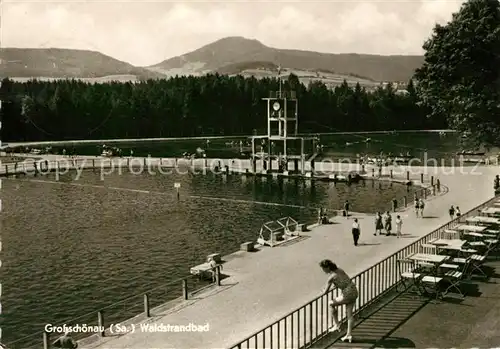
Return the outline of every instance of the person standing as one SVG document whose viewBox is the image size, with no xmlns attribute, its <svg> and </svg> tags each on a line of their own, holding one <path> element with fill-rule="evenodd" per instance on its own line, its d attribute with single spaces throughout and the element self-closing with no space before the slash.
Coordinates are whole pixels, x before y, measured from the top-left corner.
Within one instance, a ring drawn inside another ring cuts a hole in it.
<svg viewBox="0 0 500 349">
<path fill-rule="evenodd" d="M 457 206 L 455 212 L 455 214 L 457 218 L 461 216 L 460 208 Z"/>
<path fill-rule="evenodd" d="M 386 231 L 386 236 L 390 236 L 391 235 L 392 225 L 392 219 L 391 215 L 389 211 L 387 211 L 385 215 L 384 220 L 385 222 L 384 227 Z"/>
<path fill-rule="evenodd" d="M 319 225 L 322 224 L 323 220 L 323 209 L 321 206 L 318 210 L 318 220 L 317 224 Z"/>
<path fill-rule="evenodd" d="M 396 234 L 399 239 L 402 235 L 402 228 L 403 222 L 400 216 L 401 215 L 397 215 L 395 222 L 396 228 Z"/>
<path fill-rule="evenodd" d="M 210 268 L 210 272 L 212 280 L 213 283 L 217 282 L 217 280 L 220 275 L 220 270 L 222 269 L 222 265 L 218 263 L 211 257 L 207 260 L 207 262 Z"/>
<path fill-rule="evenodd" d="M 374 236 L 378 235 L 377 234 L 381 235 L 384 228 L 381 214 L 379 213 L 381 212 L 377 212 L 375 216 L 375 231 Z"/>
<path fill-rule="evenodd" d="M 344 208 L 345 216 L 348 217 L 349 217 L 349 214 L 350 204 L 348 200 L 346 200 L 344 204 Z"/>
<path fill-rule="evenodd" d="M 450 220 L 453 220 L 455 217 L 455 209 L 453 205 L 449 208 L 449 212 Z"/>
<path fill-rule="evenodd" d="M 414 206 L 416 217 L 419 218 L 420 207 L 419 206 L 419 201 L 417 197 L 415 197 L 414 202 Z"/>
<path fill-rule="evenodd" d="M 394 198 L 392 200 L 392 208 L 393 212 L 396 212 L 397 208 L 397 200 L 398 199 Z"/>
<path fill-rule="evenodd" d="M 420 214 L 420 218 L 423 218 L 424 211 L 425 205 L 424 201 L 422 200 L 424 199 L 420 199 L 419 202 L 419 208 Z"/>
<path fill-rule="evenodd" d="M 355 218 L 353 223 L 352 226 L 352 234 L 353 238 L 354 246 L 358 246 L 358 243 L 360 235 L 360 225 L 357 218 Z"/>
</svg>

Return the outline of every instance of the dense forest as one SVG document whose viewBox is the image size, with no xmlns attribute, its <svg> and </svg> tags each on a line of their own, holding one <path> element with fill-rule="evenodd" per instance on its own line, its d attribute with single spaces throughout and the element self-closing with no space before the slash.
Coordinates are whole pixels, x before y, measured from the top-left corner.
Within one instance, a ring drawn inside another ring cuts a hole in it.
<svg viewBox="0 0 500 349">
<path fill-rule="evenodd" d="M 151 80 L 139 83 L 122 83 L 92 84 L 76 80 L 14 82 L 7 79 L 3 80 L 0 91 L 2 103 L 2 141 L 33 141 L 79 139 L 178 137 L 219 135 L 249 135 L 255 132 L 264 132 L 266 128 L 266 105 L 261 99 L 280 88 L 277 78 L 254 79 L 239 76 L 231 77 L 215 74 L 199 77 L 177 77 L 166 80 Z M 299 128 L 301 133 L 308 132 L 357 131 L 445 128 L 446 120 L 437 118 L 429 119 L 426 110 L 419 106 L 413 83 L 409 82 L 408 93 L 398 93 L 390 85 L 368 93 L 360 85 L 350 86 L 345 82 L 331 91 L 321 82 L 314 82 L 305 87 L 296 76 L 290 75 L 284 83 L 284 88 L 296 91 L 299 102 Z"/>
</svg>

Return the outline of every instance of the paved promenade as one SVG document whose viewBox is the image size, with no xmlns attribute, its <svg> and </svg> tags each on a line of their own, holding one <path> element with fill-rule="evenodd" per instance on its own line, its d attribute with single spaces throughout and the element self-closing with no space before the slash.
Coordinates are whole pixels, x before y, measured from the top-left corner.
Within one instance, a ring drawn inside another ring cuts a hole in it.
<svg viewBox="0 0 500 349">
<path fill-rule="evenodd" d="M 332 334 L 314 345 L 313 349 L 336 348 L 350 349 L 373 348 L 496 348 L 500 342 L 500 304 L 498 300 L 500 293 L 498 285 L 500 281 L 500 261 L 487 261 L 485 270 L 491 277 L 487 280 L 478 277 L 468 281 L 462 288 L 466 294 L 465 299 L 453 298 L 447 298 L 438 302 L 431 301 L 428 297 L 421 297 L 409 292 L 392 292 L 381 300 L 382 306 L 367 310 L 363 317 L 359 317 L 353 331 L 353 343 L 344 343 L 339 340 L 340 335 Z"/>
<path fill-rule="evenodd" d="M 464 300 L 459 302 L 452 302 L 428 303 L 401 326 L 396 328 L 389 336 L 383 338 L 376 346 L 381 347 L 393 347 L 397 345 L 401 347 L 410 347 L 411 343 L 416 348 L 498 348 L 500 341 L 500 304 L 498 300 L 500 296 L 500 261 L 494 261 L 485 263 L 491 271 L 491 278 L 486 281 L 475 281 L 469 285 L 468 293 Z"/>
<path fill-rule="evenodd" d="M 448 170 L 428 170 L 428 175 L 433 175 L 449 188 L 449 194 L 430 198 L 426 206 L 425 219 L 417 219 L 411 209 L 401 213 L 404 220 L 403 230 L 404 238 L 373 236 L 373 217 L 362 214 L 356 214 L 348 219 L 341 217 L 335 219 L 336 224 L 320 226 L 305 234 L 308 238 L 294 244 L 273 248 L 266 248 L 254 253 L 236 253 L 224 266 L 223 273 L 230 277 L 223 280 L 219 291 L 198 296 L 196 301 L 188 306 L 173 311 L 155 314 L 148 322 L 169 325 L 183 325 L 191 323 L 202 325 L 209 323 L 209 331 L 201 333 L 144 333 L 138 330 L 120 337 L 109 337 L 81 348 L 130 348 L 134 349 L 153 348 L 226 348 L 316 297 L 327 279 L 317 264 L 321 259 L 330 258 L 353 276 L 450 220 L 447 211 L 450 205 L 459 205 L 463 213 L 492 197 L 492 179 L 499 169 L 495 167 L 485 167 L 475 170 L 483 175 L 476 175 Z M 361 246 L 354 247 L 351 240 L 350 227 L 354 217 L 360 218 L 361 227 Z M 422 172 L 420 168 L 413 168 L 413 173 Z"/>
</svg>

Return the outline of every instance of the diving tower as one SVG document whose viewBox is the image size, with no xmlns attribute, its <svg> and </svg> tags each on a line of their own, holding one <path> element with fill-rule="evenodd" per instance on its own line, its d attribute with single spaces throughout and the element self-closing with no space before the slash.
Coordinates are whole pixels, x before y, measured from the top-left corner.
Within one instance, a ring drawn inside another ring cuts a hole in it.
<svg viewBox="0 0 500 349">
<path fill-rule="evenodd" d="M 269 96 L 261 99 L 267 104 L 267 134 L 252 136 L 251 141 L 252 153 L 251 151 L 252 170 L 255 174 L 257 170 L 257 161 L 262 161 L 262 167 L 264 171 L 269 172 L 274 171 L 280 173 L 288 172 L 290 161 L 294 164 L 293 169 L 293 173 L 306 175 L 305 166 L 307 159 L 311 159 L 311 170 L 314 171 L 314 158 L 317 154 L 317 145 L 319 140 L 315 137 L 307 137 L 299 136 L 298 109 L 298 100 L 295 91 L 283 91 L 281 78 L 279 91 L 270 91 Z M 273 161 L 278 162 L 278 168 L 273 170 Z"/>
</svg>

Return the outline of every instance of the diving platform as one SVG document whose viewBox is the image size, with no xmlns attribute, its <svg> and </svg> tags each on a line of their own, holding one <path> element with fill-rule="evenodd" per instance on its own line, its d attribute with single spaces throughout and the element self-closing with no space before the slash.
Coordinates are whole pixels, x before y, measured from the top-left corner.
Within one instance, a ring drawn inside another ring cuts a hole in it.
<svg viewBox="0 0 500 349">
<path fill-rule="evenodd" d="M 300 180 L 324 182 L 343 183 L 349 183 L 347 184 L 358 183 L 364 180 L 373 178 L 367 174 L 363 174 L 356 171 L 352 171 L 348 173 L 316 173 L 309 170 L 301 171 L 302 170 L 290 171 L 266 170 L 262 169 L 252 172 L 248 171 L 245 169 L 235 169 L 231 172 L 251 176 L 266 178 L 274 178 L 286 180 Z"/>
<path fill-rule="evenodd" d="M 314 170 L 314 161 L 320 149 L 318 137 L 304 136 L 299 136 L 298 121 L 298 100 L 295 91 L 284 91 L 282 88 L 282 82 L 280 78 L 280 91 L 270 91 L 268 96 L 262 99 L 267 105 L 267 134 L 261 135 L 255 135 L 251 137 L 251 155 L 252 173 L 257 174 L 257 161 L 262 161 L 262 168 L 266 171 L 273 172 L 272 164 L 274 160 L 278 160 L 278 173 L 288 173 L 290 161 L 292 161 L 295 173 L 299 173 L 303 176 L 311 177 L 313 175 L 305 173 L 305 163 L 307 159 L 312 159 L 311 164 L 312 169 Z"/>
</svg>

